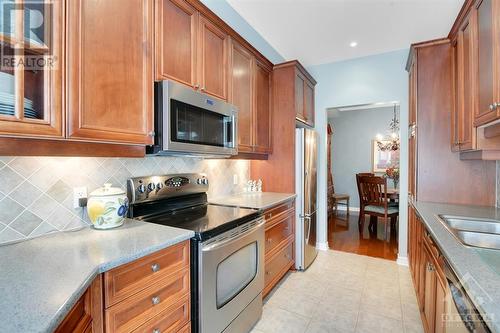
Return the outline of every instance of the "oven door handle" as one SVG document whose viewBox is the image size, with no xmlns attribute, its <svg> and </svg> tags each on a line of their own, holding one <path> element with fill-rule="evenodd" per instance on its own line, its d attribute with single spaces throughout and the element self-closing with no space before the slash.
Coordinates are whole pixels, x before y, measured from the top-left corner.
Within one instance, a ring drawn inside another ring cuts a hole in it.
<svg viewBox="0 0 500 333">
<path fill-rule="evenodd" d="M 206 246 L 202 246 L 202 251 L 204 252 L 213 251 L 237 241 L 241 238 L 249 235 L 256 232 L 264 226 L 265 220 L 262 218 L 260 218 L 257 224 L 251 228 L 242 233 L 237 234 L 231 237 L 225 238 L 219 241 L 217 241 Z"/>
</svg>

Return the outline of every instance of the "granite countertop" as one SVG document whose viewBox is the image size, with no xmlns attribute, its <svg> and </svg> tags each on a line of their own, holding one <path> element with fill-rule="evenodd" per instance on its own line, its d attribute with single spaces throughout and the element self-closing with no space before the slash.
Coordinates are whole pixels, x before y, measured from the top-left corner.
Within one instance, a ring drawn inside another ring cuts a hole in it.
<svg viewBox="0 0 500 333">
<path fill-rule="evenodd" d="M 209 200 L 209 203 L 219 205 L 232 206 L 236 207 L 264 210 L 290 200 L 296 197 L 296 194 L 290 193 L 261 192 L 260 192 L 244 192 L 236 195 L 221 197 Z"/>
<path fill-rule="evenodd" d="M 456 216 L 495 219 L 500 219 L 500 209 L 493 207 L 485 207 L 418 202 L 414 202 L 413 204 L 442 253 L 462 283 L 470 298 L 482 315 L 491 330 L 500 333 L 500 250 L 483 249 L 464 246 L 457 238 L 449 232 L 439 219 L 439 214 Z"/>
<path fill-rule="evenodd" d="M 51 332 L 55 329 L 98 274 L 193 237 L 194 233 L 190 231 L 127 219 L 124 225 L 116 229 L 106 230 L 95 230 L 89 227 L 78 231 L 52 234 L 24 242 L 0 247 L 0 332 Z"/>
</svg>

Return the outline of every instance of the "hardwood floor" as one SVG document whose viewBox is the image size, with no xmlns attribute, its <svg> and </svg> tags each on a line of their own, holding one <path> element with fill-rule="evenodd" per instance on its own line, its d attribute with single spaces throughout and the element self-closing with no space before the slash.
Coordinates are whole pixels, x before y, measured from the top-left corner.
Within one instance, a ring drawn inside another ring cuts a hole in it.
<svg viewBox="0 0 500 333">
<path fill-rule="evenodd" d="M 378 223 L 370 225 L 370 221 L 368 216 L 366 216 L 361 234 L 358 225 L 358 218 L 359 216 L 357 212 L 352 212 L 347 216 L 345 211 L 340 211 L 336 214 L 332 214 L 328 222 L 328 241 L 330 249 L 359 254 L 374 257 L 382 258 L 390 260 L 396 260 L 398 251 L 397 235 L 396 228 L 390 228 L 390 241 L 384 241 L 385 231 L 385 224 L 382 218 L 378 218 Z"/>
</svg>

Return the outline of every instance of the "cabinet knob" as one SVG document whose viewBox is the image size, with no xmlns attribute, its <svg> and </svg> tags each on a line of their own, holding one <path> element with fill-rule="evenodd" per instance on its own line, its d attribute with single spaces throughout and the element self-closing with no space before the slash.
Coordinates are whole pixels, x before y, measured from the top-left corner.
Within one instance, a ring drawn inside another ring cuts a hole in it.
<svg viewBox="0 0 500 333">
<path fill-rule="evenodd" d="M 266 275 L 270 275 L 271 273 L 268 271 L 265 272 Z"/>
<path fill-rule="evenodd" d="M 148 133 L 149 136 L 154 137 L 155 136 L 155 132 L 153 131 L 152 131 Z"/>
<path fill-rule="evenodd" d="M 152 304 L 155 305 L 159 304 L 160 302 L 160 297 L 158 296 L 154 296 L 152 299 Z"/>
<path fill-rule="evenodd" d="M 199 84 L 195 84 L 194 87 L 195 89 L 199 89 L 200 87 L 200 85 Z"/>
<path fill-rule="evenodd" d="M 156 328 L 153 330 L 153 333 L 160 333 L 160 330 Z"/>
<path fill-rule="evenodd" d="M 204 85 L 202 88 L 201 86 L 201 91 L 205 91 L 206 89 Z"/>
<path fill-rule="evenodd" d="M 154 263 L 151 267 L 152 271 L 154 272 L 158 272 L 160 269 L 160 265 L 156 263 Z"/>
<path fill-rule="evenodd" d="M 266 239 L 267 242 L 270 243 L 272 242 L 272 238 L 270 238 Z"/>
<path fill-rule="evenodd" d="M 494 104 L 490 104 L 489 107 L 490 111 L 494 111 L 495 109 L 495 108 Z"/>
</svg>

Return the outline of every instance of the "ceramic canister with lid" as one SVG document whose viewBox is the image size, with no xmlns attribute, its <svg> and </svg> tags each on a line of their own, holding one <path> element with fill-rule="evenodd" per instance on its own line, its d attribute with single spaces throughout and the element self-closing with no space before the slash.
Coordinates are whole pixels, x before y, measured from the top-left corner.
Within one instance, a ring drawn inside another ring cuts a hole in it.
<svg viewBox="0 0 500 333">
<path fill-rule="evenodd" d="M 97 189 L 90 193 L 87 205 L 88 216 L 96 229 L 108 229 L 117 227 L 122 225 L 128 209 L 128 199 L 124 190 L 120 188 L 114 187 L 110 183 L 106 183 L 103 187 Z"/>
</svg>

